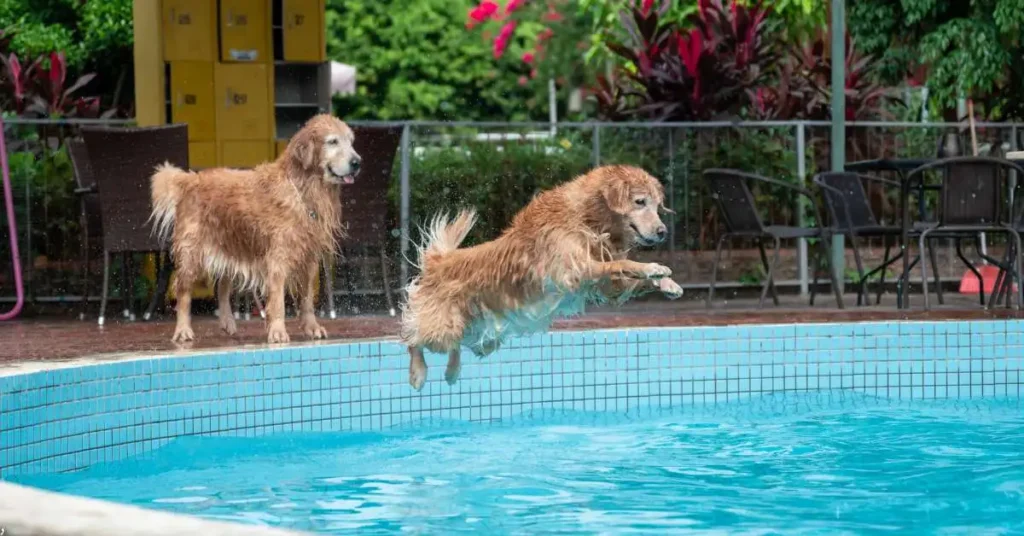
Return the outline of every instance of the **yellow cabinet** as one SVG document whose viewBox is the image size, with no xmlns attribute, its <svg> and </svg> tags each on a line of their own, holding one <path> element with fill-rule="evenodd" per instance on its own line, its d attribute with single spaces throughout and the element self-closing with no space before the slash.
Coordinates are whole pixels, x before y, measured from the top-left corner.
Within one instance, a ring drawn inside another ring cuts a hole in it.
<svg viewBox="0 0 1024 536">
<path fill-rule="evenodd" d="M 282 0 L 283 46 L 283 59 L 287 61 L 308 62 L 321 62 L 326 60 L 325 25 L 324 13 L 325 9 L 323 0 Z"/>
<path fill-rule="evenodd" d="M 216 145 L 215 141 L 203 141 L 199 142 L 189 142 L 189 160 L 190 168 L 197 170 L 201 169 L 217 167 L 218 163 Z"/>
<path fill-rule="evenodd" d="M 222 167 L 245 168 L 251 168 L 273 159 L 273 152 L 272 143 L 268 140 L 259 141 L 239 140 L 227 140 L 220 143 L 221 154 L 220 163 Z"/>
<path fill-rule="evenodd" d="M 163 48 L 165 61 L 214 61 L 217 57 L 217 23 L 216 2 L 209 0 L 163 0 L 162 6 L 163 30 Z"/>
<path fill-rule="evenodd" d="M 268 64 L 232 64 L 218 63 L 215 68 L 217 139 L 248 140 L 269 140 L 272 136 L 271 99 L 271 79 Z"/>
<path fill-rule="evenodd" d="M 289 141 L 290 140 L 276 140 L 276 157 L 280 157 L 284 153 Z"/>
<path fill-rule="evenodd" d="M 170 62 L 170 87 L 171 121 L 177 123 L 188 123 L 189 141 L 214 141 L 216 132 L 214 97 L 215 93 L 214 78 L 214 62 L 205 62 L 184 61 L 180 62 Z"/>
<path fill-rule="evenodd" d="M 247 62 L 264 63 L 273 62 L 270 47 L 271 30 L 269 19 L 270 13 L 268 0 L 220 0 L 220 34 L 221 60 L 227 62 Z"/>
</svg>

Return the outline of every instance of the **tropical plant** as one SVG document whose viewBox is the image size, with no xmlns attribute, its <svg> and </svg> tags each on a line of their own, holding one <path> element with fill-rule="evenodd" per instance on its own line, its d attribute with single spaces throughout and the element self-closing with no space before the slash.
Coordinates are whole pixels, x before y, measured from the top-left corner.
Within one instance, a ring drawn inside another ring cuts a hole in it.
<svg viewBox="0 0 1024 536">
<path fill-rule="evenodd" d="M 109 117 L 117 113 L 115 109 L 100 113 L 100 97 L 82 97 L 75 95 L 96 77 L 95 73 L 83 74 L 68 85 L 67 70 L 67 63 L 63 52 L 51 52 L 48 57 L 40 57 L 24 65 L 14 53 L 3 59 L 5 73 L 15 110 L 20 115 L 47 117 Z"/>
<path fill-rule="evenodd" d="M 700 0 L 697 11 L 687 19 L 693 29 L 686 32 L 672 22 L 663 23 L 663 18 L 673 4 L 672 0 L 646 1 L 622 13 L 623 26 L 627 37 L 623 42 L 607 42 L 608 48 L 627 62 L 624 76 L 619 76 L 620 95 L 629 102 L 625 105 L 612 99 L 614 92 L 606 84 L 597 97 L 601 116 L 616 116 L 623 112 L 641 118 L 660 120 L 696 120 L 738 115 L 749 102 L 748 90 L 765 84 L 776 55 L 766 21 L 767 11 L 758 1 L 745 6 L 734 0 L 727 9 L 720 0 Z"/>
</svg>

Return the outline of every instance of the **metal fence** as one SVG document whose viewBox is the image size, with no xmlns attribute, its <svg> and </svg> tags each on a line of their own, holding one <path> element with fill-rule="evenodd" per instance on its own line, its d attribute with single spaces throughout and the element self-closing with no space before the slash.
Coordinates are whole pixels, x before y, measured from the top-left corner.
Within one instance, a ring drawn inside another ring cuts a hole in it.
<svg viewBox="0 0 1024 536">
<path fill-rule="evenodd" d="M 438 211 L 473 205 L 480 211 L 481 221 L 470 240 L 491 239 L 538 190 L 548 188 L 596 165 L 617 163 L 639 165 L 665 181 L 670 239 L 658 249 L 638 254 L 670 265 L 681 284 L 692 287 L 706 286 L 719 223 L 717 214 L 700 178 L 701 171 L 711 167 L 733 167 L 804 185 L 814 173 L 829 168 L 829 122 L 574 123 L 440 122 L 410 121 L 406 122 L 353 122 L 361 125 L 402 126 L 403 134 L 389 195 L 391 239 L 387 258 L 398 267 L 390 283 L 396 290 L 415 270 L 408 260 L 418 236 L 418 226 Z M 80 301 L 81 257 L 78 200 L 73 196 L 74 180 L 63 144 L 87 122 L 7 119 L 6 130 L 29 303 Z M 887 157 L 934 157 L 942 134 L 965 126 L 955 123 L 852 122 L 847 130 L 847 161 Z M 757 284 L 761 275 L 759 257 L 750 244 L 737 243 L 725 258 L 719 271 L 721 280 L 734 285 Z M 809 206 L 781 191 L 757 191 L 766 219 L 776 223 L 814 224 Z M 977 138 L 981 153 L 1018 149 L 1020 124 L 977 123 Z M 807 292 L 810 275 L 806 244 L 798 243 L 789 248 L 778 282 Z M 891 222 L 896 208 L 895 192 L 871 192 L 877 211 Z M 12 296 L 9 251 L 0 252 L 0 300 Z M 959 277 L 963 272 L 949 247 L 939 249 L 950 261 L 940 263 L 944 277 Z M 120 296 L 119 277 L 112 277 L 112 297 Z M 970 137 L 964 132 L 963 147 L 971 152 Z M 880 244 L 870 244 L 868 250 L 881 256 Z M 149 287 L 143 282 L 135 287 L 145 293 Z M 99 280 L 98 270 L 89 275 Z"/>
</svg>

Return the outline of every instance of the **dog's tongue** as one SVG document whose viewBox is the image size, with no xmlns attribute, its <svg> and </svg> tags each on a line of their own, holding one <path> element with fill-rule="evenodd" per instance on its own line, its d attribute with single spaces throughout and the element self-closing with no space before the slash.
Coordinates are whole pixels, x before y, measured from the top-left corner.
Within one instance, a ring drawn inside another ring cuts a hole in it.
<svg viewBox="0 0 1024 536">
<path fill-rule="evenodd" d="M 348 175 L 344 177 L 343 176 L 342 182 L 343 180 L 343 184 L 354 184 L 355 180 L 354 176 Z"/>
</svg>

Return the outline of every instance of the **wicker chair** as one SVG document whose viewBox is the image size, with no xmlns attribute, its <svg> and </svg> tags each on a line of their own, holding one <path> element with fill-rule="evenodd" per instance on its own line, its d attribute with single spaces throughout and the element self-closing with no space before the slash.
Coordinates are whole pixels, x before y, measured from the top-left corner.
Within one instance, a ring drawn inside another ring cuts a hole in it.
<svg viewBox="0 0 1024 536">
<path fill-rule="evenodd" d="M 151 212 L 150 189 L 150 178 L 157 165 L 167 162 L 185 169 L 189 168 L 188 135 L 187 125 L 176 124 L 163 126 L 124 128 L 84 127 L 82 133 L 92 170 L 95 177 L 103 230 L 104 270 L 101 302 L 98 323 L 103 326 L 109 294 L 110 258 L 112 253 L 123 253 L 128 260 L 124 271 L 127 277 L 127 287 L 123 290 L 126 297 L 126 310 L 132 311 L 133 283 L 131 253 L 156 253 L 159 257 L 164 248 L 152 231 L 149 221 Z M 170 260 L 166 259 L 158 264 L 157 287 L 144 318 L 150 318 L 160 296 L 165 293 L 170 273 Z"/>
<path fill-rule="evenodd" d="M 97 244 L 102 244 L 102 221 L 95 181 L 84 140 L 78 139 L 72 139 L 67 141 L 67 147 L 76 183 L 75 195 L 79 198 L 80 210 L 79 218 L 82 235 L 82 308 L 78 318 L 85 319 L 91 285 L 91 258 Z"/>
</svg>

